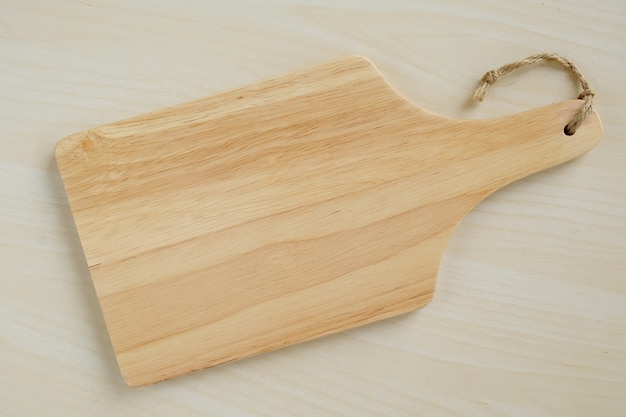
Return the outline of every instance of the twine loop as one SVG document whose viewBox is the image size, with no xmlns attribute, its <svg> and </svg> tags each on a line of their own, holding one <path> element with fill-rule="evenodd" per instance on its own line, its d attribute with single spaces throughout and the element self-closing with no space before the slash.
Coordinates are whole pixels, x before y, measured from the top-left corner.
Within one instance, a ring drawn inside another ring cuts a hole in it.
<svg viewBox="0 0 626 417">
<path fill-rule="evenodd" d="M 571 121 L 565 126 L 564 131 L 567 135 L 573 135 L 577 130 L 585 119 L 592 111 L 592 104 L 595 93 L 590 87 L 588 82 L 582 73 L 573 62 L 566 58 L 556 54 L 548 54 L 545 53 L 532 55 L 525 59 L 508 64 L 494 70 L 489 71 L 481 78 L 481 82 L 476 89 L 473 98 L 482 103 L 490 86 L 494 84 L 500 77 L 520 68 L 534 63 L 557 62 L 574 75 L 582 87 L 582 91 L 577 98 L 583 100 L 583 104 L 579 111 L 575 114 Z"/>
</svg>

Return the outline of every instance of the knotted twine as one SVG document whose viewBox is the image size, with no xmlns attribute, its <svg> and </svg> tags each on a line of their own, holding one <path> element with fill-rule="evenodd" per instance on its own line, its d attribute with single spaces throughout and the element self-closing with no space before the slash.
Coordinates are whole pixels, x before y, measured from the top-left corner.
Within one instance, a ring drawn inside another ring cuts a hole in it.
<svg viewBox="0 0 626 417">
<path fill-rule="evenodd" d="M 592 104 L 594 93 L 585 77 L 573 62 L 566 58 L 556 54 L 541 53 L 529 56 L 525 59 L 505 65 L 495 70 L 488 71 L 482 78 L 480 84 L 475 91 L 473 98 L 479 102 L 483 101 L 490 86 L 496 82 L 498 78 L 522 67 L 535 63 L 556 62 L 560 64 L 574 75 L 582 87 L 582 91 L 577 98 L 583 100 L 583 104 L 579 111 L 575 114 L 571 121 L 565 126 L 564 131 L 566 135 L 573 135 L 585 119 L 592 111 Z"/>
</svg>

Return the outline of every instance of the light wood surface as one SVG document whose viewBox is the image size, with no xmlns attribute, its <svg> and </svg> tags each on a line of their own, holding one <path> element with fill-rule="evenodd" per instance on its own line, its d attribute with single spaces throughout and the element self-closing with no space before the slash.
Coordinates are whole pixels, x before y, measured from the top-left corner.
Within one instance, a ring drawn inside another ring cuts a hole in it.
<svg viewBox="0 0 626 417">
<path fill-rule="evenodd" d="M 451 233 L 467 212 L 486 196 L 510 182 L 580 156 L 598 144 L 602 130 L 596 113 L 571 137 L 563 131 L 583 101 L 566 102 L 495 120 L 466 121 L 437 116 L 418 108 L 391 88 L 371 62 L 362 57 L 348 57 L 225 93 L 71 135 L 57 144 L 56 158 L 121 371 L 130 386 L 144 385 L 383 319 L 422 307 L 432 299 L 439 262 Z"/>
<path fill-rule="evenodd" d="M 622 416 L 626 407 L 626 155 L 624 118 L 626 10 L 619 2 L 555 2 L 489 1 L 473 4 L 462 2 L 334 2 L 272 1 L 256 7 L 242 2 L 20 2 L 0 3 L 1 128 L 0 157 L 0 310 L 0 416 L 212 415 L 577 416 Z M 572 98 L 577 94 L 569 75 L 550 67 L 533 68 L 503 78 L 480 107 L 467 103 L 477 79 L 487 70 L 539 51 L 558 52 L 577 62 L 598 93 L 596 104 L 604 126 L 603 141 L 592 151 L 577 160 L 512 183 L 484 200 L 466 216 L 452 235 L 443 256 L 434 299 L 427 309 L 140 389 L 128 389 L 120 375 L 54 159 L 54 143 L 72 133 L 234 88 L 351 54 L 369 56 L 393 86 L 419 107 L 453 118 L 481 119 L 509 115 Z"/>
</svg>

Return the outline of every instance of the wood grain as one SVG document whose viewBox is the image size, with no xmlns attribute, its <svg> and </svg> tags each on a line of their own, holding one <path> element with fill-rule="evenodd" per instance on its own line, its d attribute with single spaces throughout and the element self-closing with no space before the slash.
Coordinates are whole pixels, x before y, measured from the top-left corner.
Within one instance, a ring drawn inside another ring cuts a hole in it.
<svg viewBox="0 0 626 417">
<path fill-rule="evenodd" d="M 515 180 L 579 156 L 597 144 L 601 136 L 601 124 L 595 112 L 575 136 L 565 136 L 563 129 L 582 101 L 563 102 L 519 115 L 484 121 L 462 121 L 437 116 L 418 108 L 391 88 L 370 61 L 360 57 L 349 57 L 237 90 L 75 134 L 57 144 L 57 161 L 124 380 L 136 387 L 418 309 L 432 299 L 439 262 L 453 229 L 469 210 L 491 192 Z"/>
<path fill-rule="evenodd" d="M 0 336 L 0 416 L 124 417 L 186 416 L 437 417 L 622 417 L 626 408 L 626 148 L 626 80 L 622 70 L 626 64 L 626 10 L 621 2 L 485 0 L 479 2 L 404 0 L 390 2 L 269 0 L 256 7 L 249 2 L 148 1 L 4 0 L 0 4 Z M 79 131 L 214 94 L 347 55 L 360 54 L 371 58 L 391 84 L 418 106 L 451 118 L 480 119 L 511 115 L 577 96 L 574 80 L 556 67 L 539 66 L 501 80 L 480 106 L 467 103 L 480 76 L 489 69 L 541 51 L 562 53 L 578 64 L 597 93 L 595 103 L 605 128 L 601 143 L 585 156 L 507 185 L 472 209 L 451 235 L 440 265 L 435 296 L 425 309 L 139 389 L 129 389 L 122 380 L 54 157 L 54 147 L 60 138 Z"/>
</svg>

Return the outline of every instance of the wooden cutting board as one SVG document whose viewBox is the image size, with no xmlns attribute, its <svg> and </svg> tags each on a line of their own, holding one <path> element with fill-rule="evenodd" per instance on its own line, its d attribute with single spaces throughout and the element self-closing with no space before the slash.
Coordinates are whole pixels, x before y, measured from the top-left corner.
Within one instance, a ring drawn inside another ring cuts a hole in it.
<svg viewBox="0 0 626 417">
<path fill-rule="evenodd" d="M 411 311 L 427 304 L 433 296 L 439 262 L 451 233 L 467 212 L 491 192 L 511 182 L 582 155 L 598 143 L 602 131 L 595 111 L 572 137 L 564 134 L 563 128 L 582 103 L 577 99 L 494 120 L 454 120 L 421 110 L 394 90 L 366 58 L 349 57 L 268 81 L 72 135 L 57 144 L 57 161 L 122 375 L 130 386 L 144 385 Z"/>
</svg>

